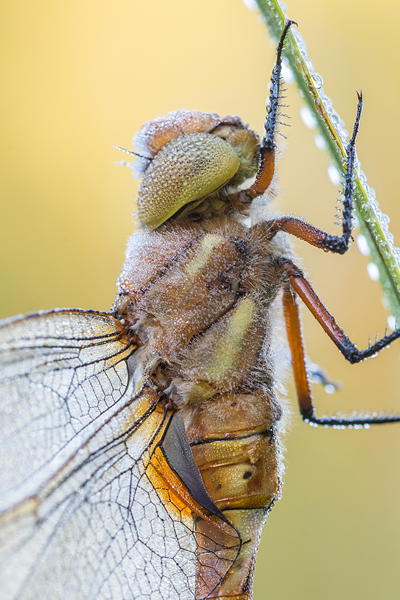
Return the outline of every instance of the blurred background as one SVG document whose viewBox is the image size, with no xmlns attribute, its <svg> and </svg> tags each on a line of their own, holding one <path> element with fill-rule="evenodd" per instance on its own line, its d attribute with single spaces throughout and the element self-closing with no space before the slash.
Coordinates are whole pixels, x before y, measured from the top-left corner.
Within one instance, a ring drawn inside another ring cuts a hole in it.
<svg viewBox="0 0 400 600">
<path fill-rule="evenodd" d="M 274 48 L 257 14 L 245 7 L 241 0 L 104 1 L 32 2 L 24 0 L 1 5 L 1 122 L 0 317 L 55 307 L 78 307 L 108 310 L 116 293 L 115 280 L 123 263 L 126 240 L 133 230 L 132 209 L 137 186 L 128 169 L 114 165 L 127 157 L 112 147 L 114 143 L 131 149 L 131 138 L 145 121 L 181 107 L 241 116 L 255 130 L 262 132 L 268 83 L 274 59 Z M 283 497 L 272 512 L 262 538 L 255 579 L 255 599 L 398 599 L 400 583 L 400 426 L 385 426 L 367 431 L 314 429 L 301 423 L 297 413 L 294 389 L 288 376 L 287 389 L 293 408 L 292 426 L 286 441 L 286 472 Z M 315 68 L 324 77 L 324 88 L 350 131 L 356 110 L 356 88 L 364 90 L 365 106 L 357 151 L 370 185 L 375 188 L 381 209 L 391 217 L 390 228 L 400 246 L 400 208 L 398 186 L 400 72 L 398 68 L 398 30 L 400 4 L 395 0 L 374 3 L 363 0 L 337 0 L 333 3 L 316 0 L 288 0 L 288 16 L 297 20 Z M 316 290 L 352 340 L 363 348 L 378 331 L 383 334 L 388 315 L 378 285 L 367 276 L 368 257 L 362 256 L 354 244 L 346 257 L 331 256 L 296 242 L 295 249 Z M 328 179 L 329 158 L 314 145 L 315 132 L 305 128 L 299 116 L 301 102 L 294 86 L 288 87 L 291 121 L 278 166 L 280 193 L 276 208 L 302 216 L 332 233 L 338 190 Z M 302 311 L 308 355 L 344 383 L 343 389 L 331 397 L 319 386 L 313 386 L 319 414 L 336 409 L 399 408 L 400 344 L 396 343 L 377 358 L 351 368 L 307 313 Z"/>
</svg>

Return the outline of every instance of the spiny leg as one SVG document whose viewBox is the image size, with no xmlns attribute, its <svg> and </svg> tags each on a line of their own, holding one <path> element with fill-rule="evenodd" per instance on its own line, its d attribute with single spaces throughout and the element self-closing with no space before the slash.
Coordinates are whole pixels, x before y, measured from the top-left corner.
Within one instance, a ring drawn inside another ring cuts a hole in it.
<svg viewBox="0 0 400 600">
<path fill-rule="evenodd" d="M 289 217 L 285 217 L 269 221 L 268 224 L 272 235 L 279 231 L 284 231 L 295 236 L 304 241 L 319 248 L 336 253 L 343 254 L 349 249 L 352 230 L 353 192 L 356 136 L 357 138 L 363 105 L 363 100 L 362 93 L 357 93 L 358 99 L 358 103 L 356 119 L 354 124 L 352 136 L 347 146 L 347 166 L 345 179 L 343 209 L 342 218 L 342 236 L 333 236 L 297 218 Z"/>
<path fill-rule="evenodd" d="M 311 390 L 307 375 L 299 311 L 296 300 L 296 294 L 300 297 L 315 318 L 335 344 L 346 359 L 352 364 L 359 362 L 374 355 L 400 336 L 400 328 L 379 340 L 365 350 L 358 350 L 339 326 L 320 300 L 310 284 L 305 278 L 301 270 L 288 260 L 284 260 L 281 264 L 288 277 L 288 282 L 284 287 L 283 302 L 287 332 L 292 359 L 293 371 L 301 415 L 306 422 L 328 426 L 363 425 L 379 424 L 400 421 L 400 414 L 373 415 L 367 414 L 357 414 L 352 417 L 318 417 L 313 406 Z"/>
<path fill-rule="evenodd" d="M 298 25 L 294 20 L 287 20 L 277 48 L 277 56 L 271 79 L 271 85 L 267 109 L 267 117 L 265 125 L 265 134 L 261 143 L 258 170 L 254 184 L 248 189 L 241 192 L 241 201 L 246 203 L 264 193 L 268 188 L 273 178 L 275 167 L 275 154 L 276 146 L 275 137 L 280 98 L 281 98 L 281 84 L 282 54 L 285 38 L 290 28 L 293 24 Z"/>
</svg>

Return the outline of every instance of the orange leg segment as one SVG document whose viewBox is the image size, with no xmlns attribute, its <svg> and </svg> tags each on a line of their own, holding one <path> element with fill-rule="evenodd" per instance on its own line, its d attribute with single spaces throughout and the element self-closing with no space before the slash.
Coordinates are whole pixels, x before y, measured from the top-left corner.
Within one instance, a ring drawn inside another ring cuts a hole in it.
<svg viewBox="0 0 400 600">
<path fill-rule="evenodd" d="M 311 390 L 307 374 L 299 311 L 296 299 L 296 294 L 300 297 L 315 318 L 335 344 L 346 359 L 353 364 L 372 356 L 388 345 L 394 340 L 400 337 L 400 328 L 379 340 L 365 350 L 358 350 L 345 334 L 319 298 L 299 268 L 290 261 L 283 261 L 282 265 L 288 277 L 283 296 L 283 305 L 287 331 L 292 360 L 292 364 L 300 411 L 304 420 L 311 423 L 329 426 L 361 425 L 379 424 L 400 421 L 400 414 L 377 415 L 373 414 L 357 415 L 350 418 L 346 417 L 317 417 L 313 406 Z"/>
<path fill-rule="evenodd" d="M 302 337 L 300 317 L 295 295 L 290 286 L 286 286 L 283 295 L 283 306 L 286 325 L 287 333 L 292 359 L 292 365 L 296 389 L 301 415 L 306 415 L 313 414 L 312 396 L 311 389 L 307 374 L 305 359 L 305 355 Z"/>
<path fill-rule="evenodd" d="M 252 199 L 264 193 L 270 185 L 272 181 L 275 169 L 275 148 L 269 149 L 261 148 L 260 153 L 259 166 L 254 184 L 246 191 L 246 195 L 250 196 Z"/>
<path fill-rule="evenodd" d="M 269 229 L 274 232 L 283 231 L 300 239 L 314 246 L 328 251 L 327 240 L 329 238 L 329 234 L 298 218 L 294 217 L 284 217 L 275 219 L 268 222 Z"/>
</svg>

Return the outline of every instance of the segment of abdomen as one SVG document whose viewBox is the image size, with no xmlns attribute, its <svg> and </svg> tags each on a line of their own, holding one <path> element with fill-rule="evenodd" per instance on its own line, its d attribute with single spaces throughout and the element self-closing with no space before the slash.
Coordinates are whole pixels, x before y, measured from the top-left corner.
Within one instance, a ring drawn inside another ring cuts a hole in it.
<svg viewBox="0 0 400 600">
<path fill-rule="evenodd" d="M 208 597 L 243 600 L 252 598 L 252 580 L 259 539 L 269 511 L 280 493 L 279 468 L 279 451 L 276 440 L 275 427 L 280 415 L 275 399 L 259 389 L 255 394 L 225 394 L 190 415 L 187 426 L 187 435 L 192 448 L 194 458 L 210 496 L 218 507 L 240 533 L 242 544 L 236 560 L 225 578 Z M 205 568 L 198 568 L 196 597 L 202 598 L 211 586 L 213 574 L 218 572 L 219 564 L 213 565 L 212 555 L 214 551 L 215 562 L 221 561 L 221 552 L 216 553 L 216 532 L 210 523 L 198 520 L 196 530 L 201 554 L 200 561 L 205 562 L 203 556 L 208 552 L 206 573 L 208 581 L 204 582 Z M 221 537 L 221 545 L 226 541 Z"/>
</svg>

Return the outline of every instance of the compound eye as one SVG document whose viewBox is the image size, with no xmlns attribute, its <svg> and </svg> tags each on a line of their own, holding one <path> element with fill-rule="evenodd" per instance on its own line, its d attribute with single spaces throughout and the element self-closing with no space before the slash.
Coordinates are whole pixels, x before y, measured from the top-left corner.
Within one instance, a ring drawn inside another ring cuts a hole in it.
<svg viewBox="0 0 400 600">
<path fill-rule="evenodd" d="M 232 178 L 239 169 L 240 161 L 238 154 L 228 142 L 212 134 L 198 133 L 191 133 L 182 135 L 166 144 L 156 155 L 146 171 L 140 187 L 138 200 L 139 208 L 139 217 L 143 225 L 152 230 L 157 228 L 186 204 L 204 199 L 215 192 Z"/>
</svg>

